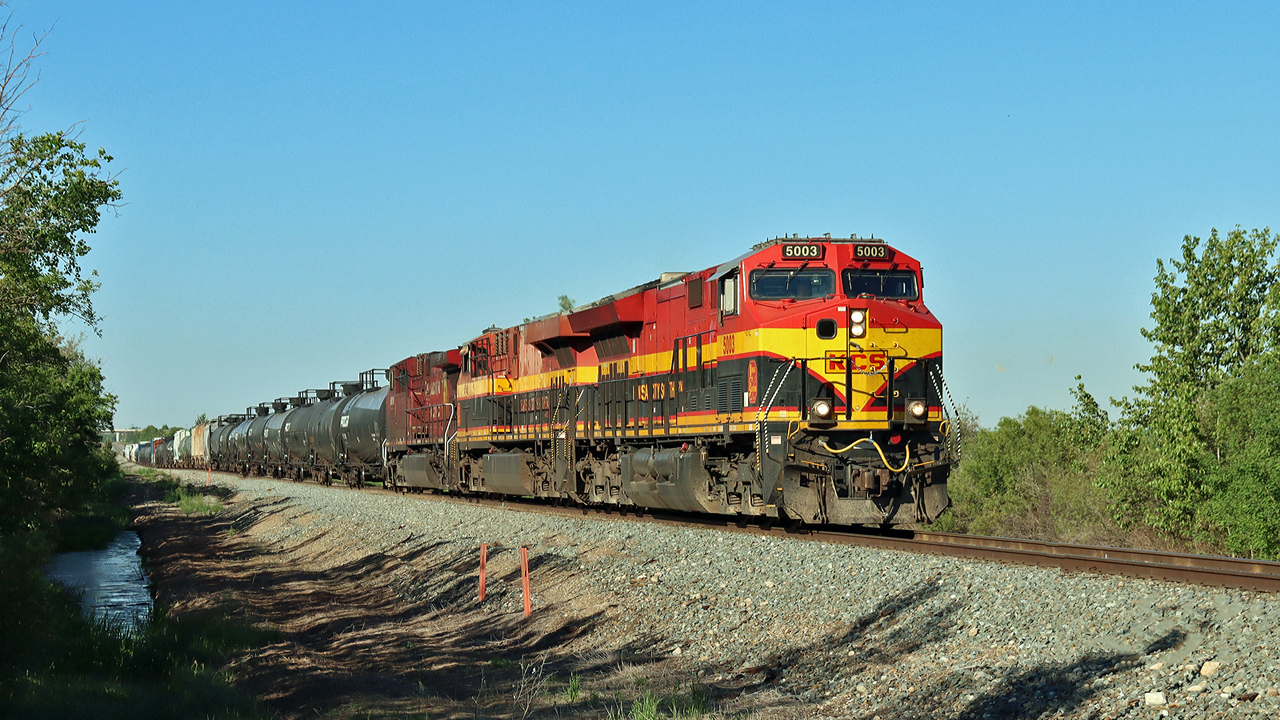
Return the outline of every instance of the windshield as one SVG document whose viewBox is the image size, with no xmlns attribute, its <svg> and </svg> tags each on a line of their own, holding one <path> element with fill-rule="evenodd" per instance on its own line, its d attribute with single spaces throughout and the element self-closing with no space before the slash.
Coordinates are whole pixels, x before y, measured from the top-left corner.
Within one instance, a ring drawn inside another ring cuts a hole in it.
<svg viewBox="0 0 1280 720">
<path fill-rule="evenodd" d="M 844 294 L 852 299 L 862 295 L 868 295 L 882 299 L 896 299 L 915 300 L 919 298 L 915 273 L 910 271 L 890 271 L 845 269 L 842 274 Z"/>
<path fill-rule="evenodd" d="M 808 299 L 828 296 L 835 294 L 835 274 L 830 269 L 822 268 L 806 269 L 802 267 L 783 269 L 760 269 L 752 271 L 750 277 L 750 296 L 756 300 L 797 299 Z"/>
</svg>

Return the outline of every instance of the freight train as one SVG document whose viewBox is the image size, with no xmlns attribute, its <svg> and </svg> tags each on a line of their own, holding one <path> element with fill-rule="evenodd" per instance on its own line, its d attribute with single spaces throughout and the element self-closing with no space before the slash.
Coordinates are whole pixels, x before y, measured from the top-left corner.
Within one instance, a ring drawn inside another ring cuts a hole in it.
<svg viewBox="0 0 1280 720">
<path fill-rule="evenodd" d="M 933 521 L 948 505 L 947 479 L 959 445 L 954 407 L 942 373 L 942 325 L 924 304 L 921 263 L 879 239 L 794 237 L 769 240 L 736 259 L 694 273 L 673 273 L 595 302 L 508 328 L 491 327 L 458 348 L 415 355 L 384 369 L 263 404 L 165 438 L 126 447 L 126 459 L 143 464 L 212 468 L 256 475 L 359 485 L 376 481 L 396 490 L 530 497 L 621 509 L 661 509 L 789 521 L 794 524 L 887 525 Z"/>
</svg>

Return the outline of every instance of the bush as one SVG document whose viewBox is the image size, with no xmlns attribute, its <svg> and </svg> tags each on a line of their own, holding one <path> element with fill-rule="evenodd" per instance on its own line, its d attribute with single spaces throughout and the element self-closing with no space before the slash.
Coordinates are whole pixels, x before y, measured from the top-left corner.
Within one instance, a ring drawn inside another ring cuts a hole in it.
<svg viewBox="0 0 1280 720">
<path fill-rule="evenodd" d="M 1017 418 L 1002 418 L 993 429 L 980 428 L 972 421 L 964 442 L 964 456 L 947 484 L 953 507 L 938 521 L 938 528 L 945 531 L 1021 537 L 1068 542 L 1115 542 L 1122 531 L 1110 515 L 1112 500 L 1108 491 L 1094 483 L 1095 473 L 1108 447 L 1111 428 L 1108 417 L 1081 383 L 1072 392 L 1077 402 L 1070 413 L 1033 407 Z"/>
</svg>

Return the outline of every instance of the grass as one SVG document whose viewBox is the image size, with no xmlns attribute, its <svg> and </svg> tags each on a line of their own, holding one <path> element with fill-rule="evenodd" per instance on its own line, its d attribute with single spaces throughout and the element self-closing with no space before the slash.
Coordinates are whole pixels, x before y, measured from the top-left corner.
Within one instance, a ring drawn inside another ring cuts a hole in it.
<svg viewBox="0 0 1280 720">
<path fill-rule="evenodd" d="M 566 686 L 563 691 L 563 697 L 569 703 L 573 703 L 577 701 L 581 694 L 581 676 L 576 673 L 572 673 Z"/>
<path fill-rule="evenodd" d="M 692 685 L 687 693 L 681 693 L 678 686 L 665 696 L 648 689 L 631 701 L 629 709 L 623 697 L 619 696 L 605 707 L 605 717 L 611 720 L 662 720 L 669 718 L 676 720 L 687 718 L 702 718 L 712 711 L 711 698 L 704 686 Z M 593 704 L 598 697 L 594 692 L 592 696 Z"/>
<path fill-rule="evenodd" d="M 140 468 L 137 473 L 146 480 L 155 484 L 165 491 L 165 502 L 176 504 L 184 514 L 214 515 L 222 511 L 224 507 L 218 489 L 208 488 L 192 483 L 182 483 L 166 473 L 150 468 Z"/>
</svg>

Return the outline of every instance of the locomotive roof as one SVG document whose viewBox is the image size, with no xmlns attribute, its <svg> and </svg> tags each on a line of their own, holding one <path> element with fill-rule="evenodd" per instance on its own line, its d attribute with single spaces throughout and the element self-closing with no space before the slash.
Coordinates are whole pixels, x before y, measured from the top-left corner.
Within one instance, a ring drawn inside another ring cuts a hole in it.
<svg viewBox="0 0 1280 720">
<path fill-rule="evenodd" d="M 876 244 L 887 244 L 883 238 L 862 238 L 852 234 L 849 238 L 834 238 L 826 235 L 818 237 L 778 237 L 753 245 L 750 250 L 726 262 L 717 265 L 707 280 L 716 280 L 738 268 L 743 261 L 764 249 L 777 244 L 789 243 Z M 550 313 L 530 319 L 524 325 L 553 317 L 572 314 L 606 305 L 647 290 L 664 286 L 693 274 L 689 272 L 664 272 L 659 278 L 607 296 L 598 300 L 557 313 Z"/>
</svg>

